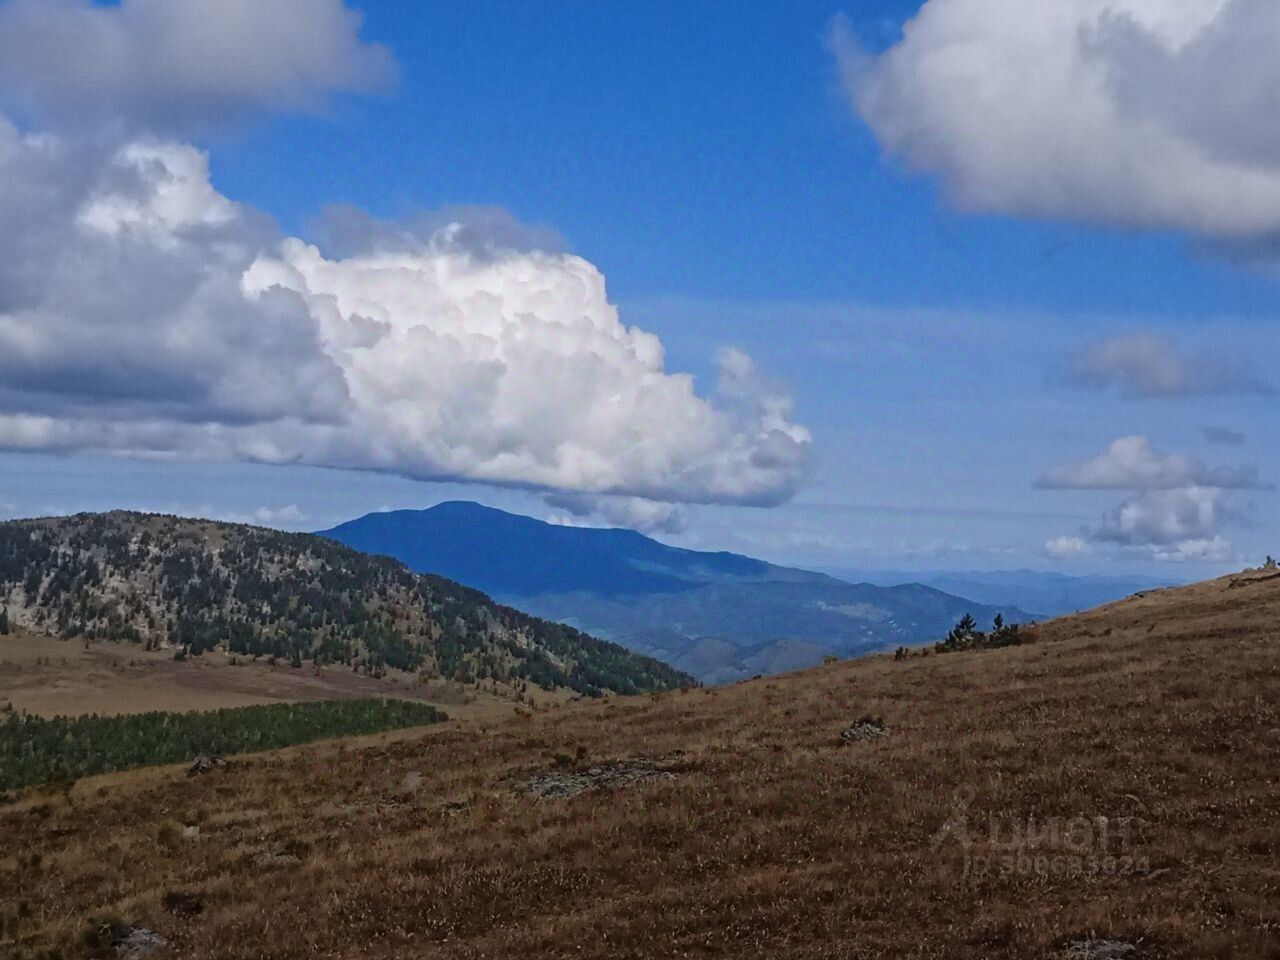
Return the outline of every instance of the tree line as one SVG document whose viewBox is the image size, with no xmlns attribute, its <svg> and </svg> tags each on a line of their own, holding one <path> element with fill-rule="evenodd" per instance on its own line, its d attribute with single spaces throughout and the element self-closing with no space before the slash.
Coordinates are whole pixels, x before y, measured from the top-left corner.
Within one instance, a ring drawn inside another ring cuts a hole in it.
<svg viewBox="0 0 1280 960">
<path fill-rule="evenodd" d="M 257 705 L 198 713 L 156 712 L 130 715 L 39 718 L 10 710 L 0 716 L 0 790 L 12 790 L 40 783 L 63 781 L 142 766 L 190 761 L 201 756 L 215 756 L 274 749 L 321 739 L 370 734 L 398 728 L 432 724 L 447 720 L 446 714 L 432 706 L 415 701 L 386 698 Z"/>
</svg>

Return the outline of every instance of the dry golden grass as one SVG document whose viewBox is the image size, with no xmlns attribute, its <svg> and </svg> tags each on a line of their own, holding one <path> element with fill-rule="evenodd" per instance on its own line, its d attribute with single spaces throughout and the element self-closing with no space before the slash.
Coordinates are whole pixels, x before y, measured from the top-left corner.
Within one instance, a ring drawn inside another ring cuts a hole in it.
<svg viewBox="0 0 1280 960">
<path fill-rule="evenodd" d="M 294 669 L 282 661 L 271 667 L 266 661 L 214 652 L 175 663 L 172 650 L 147 651 L 137 644 L 94 643 L 86 647 L 80 640 L 61 640 L 20 632 L 0 637 L 0 703 L 38 716 L 113 715 L 158 711 L 201 711 L 272 703 L 380 696 L 404 697 L 430 703 L 459 718 L 492 719 L 513 714 L 515 691 L 504 687 L 492 692 L 443 680 L 425 682 L 410 674 L 390 670 L 382 680 L 358 674 L 343 666 Z M 523 698 L 545 704 L 570 698 L 571 692 L 546 693 L 531 687 Z"/>
<path fill-rule="evenodd" d="M 164 934 L 170 947 L 152 957 L 248 958 L 715 957 L 749 958 L 1049 957 L 1064 939 L 1095 933 L 1139 944 L 1137 957 L 1280 958 L 1280 579 L 1230 587 L 1226 580 L 1128 601 L 1038 627 L 1035 644 L 993 651 L 849 662 L 736 687 L 562 706 L 500 721 L 453 724 L 412 739 L 305 747 L 252 758 L 193 780 L 169 770 L 100 778 L 65 797 L 27 798 L 0 811 L 0 902 L 6 924 L 0 954 L 52 946 L 79 957 L 77 939 L 90 914 L 113 914 Z M 676 778 L 538 804 L 514 789 L 530 772 L 678 753 Z M 843 745 L 840 730 L 864 715 L 882 716 L 890 736 Z M 1020 847 L 1001 847 L 1029 827 L 1033 836 Z M 1053 829 L 1075 818 L 1071 840 Z"/>
</svg>

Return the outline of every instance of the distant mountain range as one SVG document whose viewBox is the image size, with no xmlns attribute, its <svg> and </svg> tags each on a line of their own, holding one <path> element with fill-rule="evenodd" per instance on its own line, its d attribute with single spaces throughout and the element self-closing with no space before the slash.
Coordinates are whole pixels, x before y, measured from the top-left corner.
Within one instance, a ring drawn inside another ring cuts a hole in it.
<svg viewBox="0 0 1280 960">
<path fill-rule="evenodd" d="M 1059 616 L 1091 609 L 1145 590 L 1181 585 L 1182 581 L 1140 577 L 1076 576 L 1022 569 L 1011 571 L 944 571 L 914 572 L 892 571 L 831 571 L 834 576 L 885 585 L 907 582 L 918 582 L 952 594 L 963 596 L 990 605 L 1012 604 L 1023 609 L 1035 610 L 1047 616 Z"/>
<path fill-rule="evenodd" d="M 426 510 L 373 513 L 320 533 L 357 550 L 394 557 L 416 571 L 435 573 L 481 589 L 500 602 L 616 642 L 712 683 L 811 666 L 827 655 L 844 657 L 942 637 L 965 612 L 988 624 L 998 612 L 1012 622 L 1039 619 L 1012 604 L 977 603 L 922 584 L 887 586 L 850 583 L 825 574 L 779 566 L 737 554 L 692 551 L 668 546 L 630 530 L 559 526 L 468 502 L 449 502 Z"/>
</svg>

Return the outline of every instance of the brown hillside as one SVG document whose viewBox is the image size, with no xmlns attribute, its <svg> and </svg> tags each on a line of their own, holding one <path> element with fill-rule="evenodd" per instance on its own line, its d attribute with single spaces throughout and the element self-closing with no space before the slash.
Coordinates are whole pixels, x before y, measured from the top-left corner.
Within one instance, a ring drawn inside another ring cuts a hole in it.
<svg viewBox="0 0 1280 960">
<path fill-rule="evenodd" d="M 146 771 L 79 784 L 69 797 L 24 798 L 0 811 L 0 956 L 54 947 L 75 958 L 90 915 L 110 914 L 169 940 L 153 957 L 261 958 L 700 957 L 787 958 L 1128 956 L 1206 958 L 1280 957 L 1280 580 L 1254 575 L 1150 594 L 1040 626 L 1032 644 L 998 650 L 858 661 L 729 688 L 566 705 L 491 725 L 463 724 L 388 743 L 313 746 L 249 759 L 196 778 Z M 840 734 L 863 717 L 881 718 L 888 735 L 875 737 L 873 722 Z M 605 781 L 617 790 L 559 795 Z M 1107 954 L 1081 940 L 1118 940 Z"/>
<path fill-rule="evenodd" d="M 0 713 L 7 708 L 40 717 L 203 711 L 274 703 L 385 697 L 419 700 L 443 709 L 453 718 L 510 716 L 516 703 L 570 699 L 574 692 L 493 682 L 478 687 L 389 669 L 379 678 L 339 665 L 295 669 L 283 662 L 276 665 L 216 650 L 178 663 L 170 649 L 146 650 L 136 644 L 101 642 L 86 645 L 78 641 L 61 641 L 16 630 L 0 637 Z"/>
</svg>

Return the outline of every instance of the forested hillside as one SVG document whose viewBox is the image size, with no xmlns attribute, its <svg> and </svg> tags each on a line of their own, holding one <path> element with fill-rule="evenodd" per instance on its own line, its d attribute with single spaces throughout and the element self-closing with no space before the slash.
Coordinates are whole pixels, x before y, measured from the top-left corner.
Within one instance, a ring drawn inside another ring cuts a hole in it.
<svg viewBox="0 0 1280 960">
<path fill-rule="evenodd" d="M 65 638 L 173 646 L 176 656 L 198 656 L 220 645 L 234 654 L 279 658 L 300 667 L 304 661 L 376 672 L 390 667 L 467 682 L 486 679 L 527 681 L 545 687 L 564 686 L 593 696 L 606 689 L 624 693 L 674 688 L 691 682 L 688 677 L 660 663 L 562 625 L 549 623 L 495 603 L 483 594 L 439 577 L 413 573 L 394 559 L 366 556 L 324 538 L 245 526 L 162 516 L 118 512 L 0 523 L 0 614 L 10 625 Z"/>
</svg>

